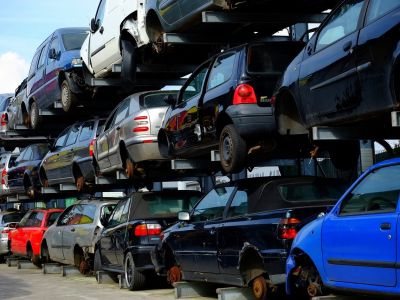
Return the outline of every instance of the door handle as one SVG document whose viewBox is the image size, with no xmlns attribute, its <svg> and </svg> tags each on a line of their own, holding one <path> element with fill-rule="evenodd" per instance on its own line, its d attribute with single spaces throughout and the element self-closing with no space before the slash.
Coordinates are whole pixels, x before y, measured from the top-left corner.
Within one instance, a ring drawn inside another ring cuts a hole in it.
<svg viewBox="0 0 400 300">
<path fill-rule="evenodd" d="M 343 50 L 346 52 L 350 51 L 352 47 L 352 42 L 350 41 L 346 43 L 343 45 Z"/>
<path fill-rule="evenodd" d="M 71 228 L 71 232 L 75 232 L 75 228 Z"/>
<path fill-rule="evenodd" d="M 99 30 L 100 34 L 103 34 L 104 30 L 104 28 L 102 25 Z"/>
<path fill-rule="evenodd" d="M 383 223 L 380 225 L 380 229 L 383 230 L 390 230 L 391 228 L 391 224 L 389 223 Z"/>
</svg>

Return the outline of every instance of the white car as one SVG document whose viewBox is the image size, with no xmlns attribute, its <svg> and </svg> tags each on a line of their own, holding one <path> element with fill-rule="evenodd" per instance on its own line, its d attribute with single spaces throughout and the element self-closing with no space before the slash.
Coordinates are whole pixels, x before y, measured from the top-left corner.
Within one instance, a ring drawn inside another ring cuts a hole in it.
<svg viewBox="0 0 400 300">
<path fill-rule="evenodd" d="M 96 78 L 103 78 L 108 76 L 112 70 L 112 66 L 118 64 L 122 64 L 122 78 L 132 78 L 136 70 L 136 66 L 134 58 L 135 49 L 149 43 L 149 38 L 146 31 L 145 22 L 145 0 L 101 0 L 97 9 L 96 15 L 91 21 L 90 32 L 83 44 L 81 50 L 81 56 L 84 64 L 88 71 Z"/>
</svg>

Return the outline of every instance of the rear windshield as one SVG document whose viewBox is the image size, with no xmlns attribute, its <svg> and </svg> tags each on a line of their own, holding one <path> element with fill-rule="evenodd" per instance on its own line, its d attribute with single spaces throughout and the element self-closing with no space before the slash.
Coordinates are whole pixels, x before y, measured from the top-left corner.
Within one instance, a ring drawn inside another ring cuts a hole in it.
<svg viewBox="0 0 400 300">
<path fill-rule="evenodd" d="M 344 192 L 347 187 L 343 184 L 328 184 L 325 182 L 316 182 L 314 183 L 301 183 L 287 184 L 283 184 L 278 187 L 280 193 L 284 200 L 291 202 L 307 202 L 320 201 L 334 199 L 339 199 Z"/>
<path fill-rule="evenodd" d="M 176 217 L 179 211 L 191 211 L 192 209 L 199 199 L 201 194 L 199 193 L 186 193 L 164 194 L 151 193 L 149 194 L 142 194 L 138 200 L 140 201 L 138 205 L 135 210 L 134 215 L 141 218 L 162 217 L 172 216 Z M 133 201 L 137 201 L 136 199 Z"/>
<path fill-rule="evenodd" d="M 67 51 L 74 50 L 80 50 L 83 43 L 86 38 L 88 33 L 86 32 L 84 33 L 67 33 L 62 35 L 62 39 L 64 46 L 64 47 Z"/>
<path fill-rule="evenodd" d="M 6 98 L 0 102 L 0 111 L 5 111 L 7 107 L 9 104 L 11 98 Z"/>
<path fill-rule="evenodd" d="M 177 91 L 171 91 L 169 92 L 161 92 L 157 93 L 145 94 L 140 96 L 140 106 L 142 109 L 145 108 L 152 108 L 159 107 L 168 106 L 164 100 L 165 97 L 168 97 L 168 95 L 173 95 L 176 99 L 177 95 Z"/>
<path fill-rule="evenodd" d="M 274 75 L 278 75 L 282 73 L 287 67 L 292 60 L 299 52 L 301 50 L 300 43 L 298 44 L 288 44 L 286 48 L 285 46 L 280 47 L 269 45 L 259 44 L 261 45 L 253 45 L 249 46 L 247 53 L 247 73 L 257 73 Z"/>
<path fill-rule="evenodd" d="M 12 213 L 14 214 L 8 214 L 3 216 L 3 218 L 2 223 L 4 224 L 12 222 L 19 222 L 22 218 L 25 215 L 17 213 L 16 214 Z"/>
</svg>

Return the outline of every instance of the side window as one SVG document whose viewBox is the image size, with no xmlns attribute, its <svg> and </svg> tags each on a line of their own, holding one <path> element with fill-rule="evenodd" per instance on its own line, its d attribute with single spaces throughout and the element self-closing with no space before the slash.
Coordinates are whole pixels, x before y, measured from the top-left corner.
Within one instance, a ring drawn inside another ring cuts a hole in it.
<svg viewBox="0 0 400 300">
<path fill-rule="evenodd" d="M 376 170 L 365 177 L 342 202 L 340 210 L 340 215 L 346 215 L 372 213 L 394 212 L 396 210 L 399 196 L 400 187 L 398 183 L 400 182 L 400 165 L 381 168 Z"/>
<path fill-rule="evenodd" d="M 25 152 L 23 158 L 24 161 L 28 161 L 32 160 L 33 154 L 32 147 L 28 147 Z"/>
<path fill-rule="evenodd" d="M 121 224 L 127 222 L 129 217 L 129 213 L 130 203 L 131 202 L 129 198 L 127 202 L 127 203 L 124 207 L 121 217 L 120 222 Z"/>
<path fill-rule="evenodd" d="M 70 127 L 66 128 L 68 129 L 65 129 L 57 139 L 56 144 L 55 142 L 55 147 L 58 148 L 63 147 L 65 144 L 66 139 L 68 135 L 68 133 L 70 129 Z"/>
<path fill-rule="evenodd" d="M 47 55 L 47 48 L 45 45 L 42 49 L 39 60 L 37 69 L 39 69 L 44 65 Z"/>
<path fill-rule="evenodd" d="M 60 51 L 59 41 L 57 37 L 53 38 L 53 39 L 50 44 L 49 51 L 47 52 L 49 52 L 52 50 L 50 49 L 54 49 L 56 54 L 57 54 L 57 56 Z M 49 63 L 55 59 L 50 60 L 49 58 L 48 63 Z"/>
<path fill-rule="evenodd" d="M 36 68 L 38 63 L 38 59 L 41 52 L 39 51 L 37 51 L 32 60 L 29 72 L 28 78 L 32 78 L 30 77 L 33 76 L 36 70 Z"/>
<path fill-rule="evenodd" d="M 229 208 L 228 213 L 228 217 L 232 217 L 244 215 L 248 213 L 248 197 L 247 192 L 242 190 L 238 190 L 235 195 Z"/>
<path fill-rule="evenodd" d="M 44 213 L 42 212 L 32 212 L 29 217 L 26 221 L 24 227 L 40 227 L 43 219 L 44 217 Z"/>
<path fill-rule="evenodd" d="M 236 56 L 235 53 L 228 53 L 226 54 L 221 56 L 217 58 L 211 70 L 210 76 L 209 77 L 207 86 L 207 90 L 209 90 L 222 84 L 226 82 L 231 78 L 234 67 L 235 59 Z"/>
<path fill-rule="evenodd" d="M 46 226 L 48 227 L 52 225 L 56 220 L 61 213 L 62 212 L 53 212 L 55 213 L 51 213 L 48 218 L 47 221 L 47 222 Z"/>
<path fill-rule="evenodd" d="M 80 220 L 79 224 L 89 224 L 93 223 L 96 211 L 96 206 L 94 205 L 82 205 L 81 217 Z M 78 206 L 79 208 L 81 207 L 79 206 Z"/>
<path fill-rule="evenodd" d="M 113 212 L 116 206 L 115 204 L 111 204 L 103 206 L 101 210 L 101 214 L 100 218 L 102 219 L 109 220 L 109 219 Z"/>
<path fill-rule="evenodd" d="M 72 126 L 69 132 L 69 134 L 65 145 L 67 146 L 71 145 L 75 143 L 79 134 L 80 125 L 78 124 Z"/>
<path fill-rule="evenodd" d="M 331 15 L 329 20 L 320 31 L 319 34 L 316 45 L 316 51 L 326 47 L 331 44 L 355 31 L 357 27 L 359 19 L 365 0 L 349 0 L 344 4 L 340 7 Z"/>
<path fill-rule="evenodd" d="M 16 161 L 17 162 L 23 161 L 25 153 L 26 153 L 27 149 L 26 149 L 24 150 L 23 150 L 17 158 Z"/>
<path fill-rule="evenodd" d="M 79 137 L 79 141 L 85 141 L 91 139 L 93 136 L 94 124 L 95 122 L 93 121 L 89 121 L 91 122 L 86 122 L 82 125 L 82 129 Z"/>
<path fill-rule="evenodd" d="M 367 16 L 367 23 L 370 23 L 386 14 L 387 13 L 391 11 L 395 8 L 399 6 L 400 6 L 400 2 L 397 0 L 371 0 L 369 6 Z"/>
<path fill-rule="evenodd" d="M 102 0 L 100 4 L 99 5 L 96 15 L 95 20 L 99 22 L 99 25 L 101 25 L 104 18 L 106 2 L 106 0 Z"/>
<path fill-rule="evenodd" d="M 121 217 L 122 215 L 127 202 L 127 199 L 123 200 L 121 200 L 117 205 L 113 212 L 113 213 L 109 220 L 107 228 L 108 227 L 113 227 L 118 225 L 122 223 L 121 221 Z"/>
<path fill-rule="evenodd" d="M 190 81 L 181 92 L 181 97 L 180 102 L 183 102 L 201 93 L 201 91 L 208 69 L 209 63 L 205 65 L 204 65 L 194 77 L 192 77 Z"/>
<path fill-rule="evenodd" d="M 60 217 L 59 222 L 58 220 L 58 225 L 64 226 L 62 225 L 67 225 L 69 221 L 72 217 L 73 216 L 73 212 L 74 206 L 71 206 L 67 208 Z"/>
<path fill-rule="evenodd" d="M 211 220 L 222 218 L 227 203 L 235 187 L 219 187 L 221 188 L 216 188 L 210 191 L 198 204 L 194 209 L 192 215 L 192 221 L 195 222 Z"/>
<path fill-rule="evenodd" d="M 129 109 L 129 105 L 130 103 L 129 99 L 125 100 L 124 101 L 117 110 L 115 116 L 113 123 L 113 125 L 120 123 L 127 115 Z"/>
</svg>

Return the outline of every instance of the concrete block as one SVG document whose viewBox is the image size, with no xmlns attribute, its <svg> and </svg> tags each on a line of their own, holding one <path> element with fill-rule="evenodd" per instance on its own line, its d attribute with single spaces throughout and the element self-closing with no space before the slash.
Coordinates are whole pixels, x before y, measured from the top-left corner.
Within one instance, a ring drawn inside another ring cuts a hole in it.
<svg viewBox="0 0 400 300">
<path fill-rule="evenodd" d="M 96 274 L 96 279 L 97 283 L 102 284 L 106 284 L 115 283 L 115 282 L 110 276 L 107 272 L 101 271 L 97 271 Z"/>
<path fill-rule="evenodd" d="M 64 277 L 70 276 L 74 276 L 81 275 L 80 271 L 74 266 L 62 266 L 61 269 L 61 275 Z"/>
<path fill-rule="evenodd" d="M 178 282 L 174 284 L 175 299 L 179 299 L 186 298 L 205 297 L 210 296 L 215 296 L 215 287 L 210 287 L 210 285 L 206 283 L 198 282 Z"/>
<path fill-rule="evenodd" d="M 6 262 L 8 267 L 16 267 L 18 263 L 19 260 L 14 258 L 7 258 Z"/>
<path fill-rule="evenodd" d="M 119 274 L 118 277 L 119 285 L 120 289 L 126 289 L 127 287 L 126 281 L 125 280 L 125 276 L 123 274 Z"/>
<path fill-rule="evenodd" d="M 229 287 L 225 288 L 218 288 L 216 291 L 218 295 L 218 300 L 249 300 L 254 299 L 253 293 L 251 289 L 249 288 Z"/>
<path fill-rule="evenodd" d="M 37 269 L 39 268 L 30 261 L 19 260 L 17 264 L 17 269 Z"/>
<path fill-rule="evenodd" d="M 53 263 L 47 263 L 42 265 L 43 274 L 61 274 L 61 266 L 59 264 Z"/>
</svg>

